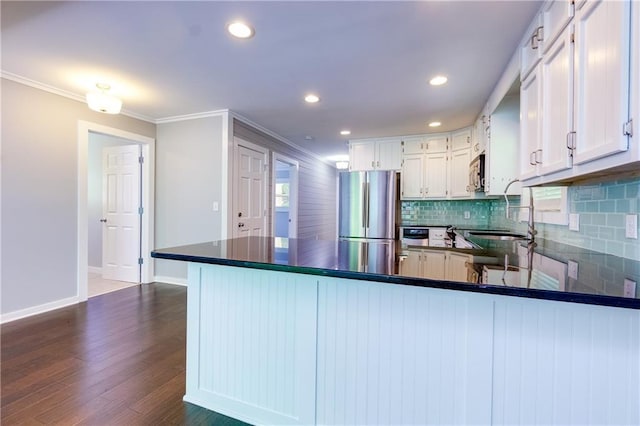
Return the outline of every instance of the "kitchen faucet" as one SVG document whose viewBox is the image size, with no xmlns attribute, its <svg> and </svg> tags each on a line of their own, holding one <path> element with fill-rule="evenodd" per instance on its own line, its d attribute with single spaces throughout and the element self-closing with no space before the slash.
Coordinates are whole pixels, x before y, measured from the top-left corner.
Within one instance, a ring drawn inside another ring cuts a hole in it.
<svg viewBox="0 0 640 426">
<path fill-rule="evenodd" d="M 509 209 L 518 209 L 527 208 L 529 213 L 528 217 L 527 238 L 530 244 L 534 241 L 534 237 L 537 232 L 534 227 L 534 209 L 533 192 L 531 188 L 529 188 L 529 206 L 523 206 L 509 207 L 509 201 L 507 195 L 508 188 L 514 183 L 520 180 L 516 178 L 509 182 L 506 186 L 504 190 L 504 196 L 506 203 L 506 218 L 509 219 Z"/>
</svg>

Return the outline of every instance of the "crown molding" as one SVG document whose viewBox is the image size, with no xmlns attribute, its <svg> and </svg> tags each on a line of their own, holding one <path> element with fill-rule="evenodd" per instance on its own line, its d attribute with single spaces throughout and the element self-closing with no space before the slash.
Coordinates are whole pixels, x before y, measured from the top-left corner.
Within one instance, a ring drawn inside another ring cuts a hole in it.
<svg viewBox="0 0 640 426">
<path fill-rule="evenodd" d="M 264 133 L 293 148 L 318 160 L 330 166 L 335 167 L 335 163 L 321 157 L 317 154 L 302 147 L 294 143 L 274 132 L 247 118 L 236 112 L 229 110 L 231 118 L 235 118 L 251 126 Z"/>
<path fill-rule="evenodd" d="M 31 87 L 50 93 L 80 102 L 86 104 L 86 100 L 84 95 L 80 95 L 76 93 L 68 91 L 33 80 L 19 75 L 2 70 L 0 70 L 0 77 L 9 80 Z M 156 120 L 150 117 L 139 114 L 126 109 L 122 109 L 120 114 L 143 121 L 155 124 Z"/>
</svg>

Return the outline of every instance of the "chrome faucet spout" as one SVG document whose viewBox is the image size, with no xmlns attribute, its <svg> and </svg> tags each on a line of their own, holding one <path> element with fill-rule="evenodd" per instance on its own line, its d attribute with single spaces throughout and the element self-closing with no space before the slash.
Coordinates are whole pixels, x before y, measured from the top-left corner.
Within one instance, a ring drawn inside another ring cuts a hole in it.
<svg viewBox="0 0 640 426">
<path fill-rule="evenodd" d="M 509 219 L 509 211 L 511 208 L 516 209 L 521 209 L 525 208 L 528 209 L 528 216 L 527 237 L 530 242 L 533 242 L 535 237 L 536 232 L 534 225 L 534 205 L 533 192 L 531 188 L 528 188 L 529 196 L 529 205 L 525 206 L 509 207 L 509 201 L 507 195 L 508 189 L 512 184 L 520 180 L 517 178 L 510 181 L 506 186 L 503 194 L 506 204 L 506 218 Z"/>
</svg>

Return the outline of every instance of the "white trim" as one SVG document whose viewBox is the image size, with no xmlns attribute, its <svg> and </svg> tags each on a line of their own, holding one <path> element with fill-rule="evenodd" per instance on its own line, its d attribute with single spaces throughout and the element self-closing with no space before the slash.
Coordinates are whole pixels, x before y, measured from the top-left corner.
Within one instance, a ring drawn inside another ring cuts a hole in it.
<svg viewBox="0 0 640 426">
<path fill-rule="evenodd" d="M 86 99 L 84 95 L 81 95 L 61 89 L 15 74 L 0 69 L 0 77 L 31 87 L 50 93 L 55 94 L 70 99 L 86 104 Z M 156 123 L 153 118 L 124 109 L 120 113 L 120 114 L 151 123 Z"/>
<path fill-rule="evenodd" d="M 227 239 L 229 235 L 233 235 L 232 230 L 231 204 L 232 200 L 231 197 L 233 193 L 230 189 L 230 183 L 233 182 L 233 169 L 232 164 L 234 152 L 232 145 L 233 137 L 233 133 L 232 120 L 227 109 L 222 119 L 221 160 L 221 184 L 220 223 L 220 239 L 223 240 Z"/>
<path fill-rule="evenodd" d="M 222 116 L 223 117 L 229 113 L 229 109 L 222 109 L 224 110 L 219 110 L 197 113 L 175 116 L 168 117 L 157 119 L 155 120 L 155 124 L 163 124 L 183 121 Z"/>
<path fill-rule="evenodd" d="M 16 311 L 0 315 L 0 324 L 4 324 L 9 322 L 54 310 L 82 302 L 78 296 L 75 296 L 58 300 Z"/>
<path fill-rule="evenodd" d="M 293 148 L 298 151 L 306 154 L 314 158 L 335 168 L 335 163 L 330 161 L 325 158 L 320 157 L 317 153 L 312 152 L 294 143 L 272 131 L 233 111 L 229 110 L 232 119 L 235 118 L 242 122 L 249 125 L 262 132 Z"/>
<path fill-rule="evenodd" d="M 188 282 L 187 278 L 174 277 L 166 276 L 161 276 L 158 275 L 154 276 L 154 283 L 159 283 L 176 285 L 181 286 L 187 286 Z"/>
<path fill-rule="evenodd" d="M 88 273 L 102 274 L 102 267 L 90 266 L 88 266 Z"/>
<path fill-rule="evenodd" d="M 141 283 L 150 283 L 154 274 L 154 263 L 149 255 L 154 246 L 154 212 L 155 190 L 154 185 L 155 167 L 155 139 L 145 136 L 122 130 L 86 121 L 78 120 L 78 126 L 77 213 L 77 296 L 80 301 L 85 301 L 88 297 L 88 178 L 88 148 L 90 132 L 99 133 L 133 141 L 141 144 L 142 152 L 144 159 L 143 168 L 143 202 L 144 212 L 142 216 L 142 236 L 141 246 L 143 262 Z"/>
</svg>

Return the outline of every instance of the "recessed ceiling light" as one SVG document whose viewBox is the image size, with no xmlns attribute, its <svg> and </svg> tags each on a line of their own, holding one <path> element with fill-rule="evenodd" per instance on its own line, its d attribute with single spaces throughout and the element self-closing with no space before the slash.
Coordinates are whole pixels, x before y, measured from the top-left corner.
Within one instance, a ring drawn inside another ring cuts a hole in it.
<svg viewBox="0 0 640 426">
<path fill-rule="evenodd" d="M 313 137 L 308 135 L 303 138 L 308 141 L 314 140 L 313 139 Z"/>
<path fill-rule="evenodd" d="M 251 38 L 255 33 L 254 29 L 246 23 L 240 21 L 236 21 L 229 24 L 227 27 L 228 32 L 235 37 L 240 38 L 246 39 L 247 38 Z"/>
<path fill-rule="evenodd" d="M 441 122 L 435 121 L 433 122 L 431 122 L 427 125 L 430 127 L 437 127 L 441 126 Z"/>
<path fill-rule="evenodd" d="M 446 83 L 448 81 L 447 77 L 440 75 L 434 77 L 430 80 L 430 84 L 436 86 L 442 85 Z"/>
<path fill-rule="evenodd" d="M 315 103 L 319 102 L 320 98 L 317 95 L 313 94 L 307 94 L 304 99 L 307 103 Z"/>
<path fill-rule="evenodd" d="M 351 133 L 351 131 L 349 130 L 344 130 L 340 131 L 340 134 L 344 136 L 352 134 Z"/>
</svg>

